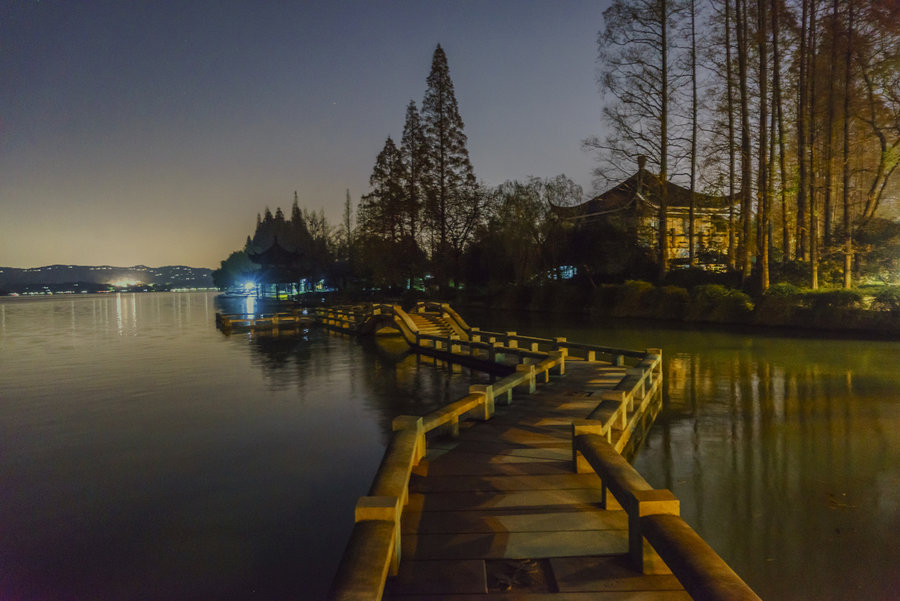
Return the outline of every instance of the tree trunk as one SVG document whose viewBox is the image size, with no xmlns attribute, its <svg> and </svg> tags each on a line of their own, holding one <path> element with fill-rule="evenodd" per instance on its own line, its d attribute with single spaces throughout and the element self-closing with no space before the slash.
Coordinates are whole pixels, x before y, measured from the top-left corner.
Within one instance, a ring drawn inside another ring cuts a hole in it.
<svg viewBox="0 0 900 601">
<path fill-rule="evenodd" d="M 751 270 L 752 215 L 751 210 L 752 167 L 751 162 L 751 138 L 749 120 L 749 99 L 747 75 L 748 53 L 747 9 L 746 0 L 736 0 L 736 22 L 740 101 L 741 121 L 741 212 L 740 219 L 742 227 L 742 235 L 739 247 L 739 261 L 743 282 L 750 276 Z"/>
<path fill-rule="evenodd" d="M 692 96 L 691 107 L 692 126 L 690 156 L 690 191 L 688 228 L 689 264 L 694 267 L 697 262 L 695 250 L 695 200 L 696 178 L 696 159 L 698 128 L 698 104 L 697 81 L 696 49 L 695 12 L 695 0 L 690 0 L 691 51 L 690 49 Z"/>
<path fill-rule="evenodd" d="M 761 290 L 766 291 L 769 286 L 769 224 L 768 163 L 767 159 L 768 147 L 767 131 L 769 126 L 768 119 L 768 97 L 767 40 L 767 0 L 757 0 L 758 29 L 757 36 L 758 43 L 760 99 L 759 104 L 759 135 L 757 187 L 757 199 L 759 227 L 758 246 L 758 256 Z"/>
<path fill-rule="evenodd" d="M 789 209 L 786 193 L 785 140 L 781 86 L 781 68 L 779 38 L 780 32 L 780 20 L 778 14 L 778 0 L 772 0 L 771 10 L 772 16 L 773 64 L 773 113 L 777 114 L 777 128 L 779 159 L 781 205 L 782 211 L 782 263 L 792 260 Z"/>
<path fill-rule="evenodd" d="M 809 167 L 809 219 L 810 223 L 809 236 L 810 260 L 810 285 L 813 290 L 818 289 L 818 218 L 815 185 L 816 181 L 815 174 L 815 129 L 814 124 L 816 100 L 816 47 L 817 43 L 816 30 L 816 4 L 817 0 L 813 0 L 810 11 L 810 18 L 808 51 L 809 63 L 808 67 L 809 87 L 808 91 L 810 124 L 808 131 Z"/>
<path fill-rule="evenodd" d="M 664 280 L 668 270 L 668 240 L 667 207 L 668 203 L 667 168 L 668 138 L 668 55 L 668 0 L 658 0 L 661 19 L 661 101 L 660 124 L 660 186 L 659 229 L 659 275 L 660 283 Z"/>
<path fill-rule="evenodd" d="M 849 157 L 850 151 L 849 144 L 850 126 L 849 100 L 851 89 L 851 60 L 853 29 L 853 3 L 848 1 L 847 40 L 844 61 L 845 72 L 844 85 L 843 118 L 842 189 L 843 201 L 843 236 L 844 248 L 843 287 L 848 290 L 852 284 L 852 228 L 850 212 L 850 172 Z M 837 0 L 835 0 L 835 22 L 837 10 Z"/>
<path fill-rule="evenodd" d="M 735 169 L 735 134 L 734 111 L 733 82 L 733 69 L 731 51 L 731 16 L 730 12 L 731 0 L 725 0 L 725 35 L 726 57 L 726 88 L 728 119 L 729 182 L 729 218 L 728 251 L 728 265 L 733 271 L 736 265 L 735 246 L 735 218 L 734 211 L 736 174 Z"/>
<path fill-rule="evenodd" d="M 832 245 L 832 238 L 831 234 L 833 229 L 832 221 L 833 215 L 833 165 L 834 145 L 833 138 L 835 103 L 835 80 L 837 76 L 837 43 L 838 25 L 837 21 L 838 11 L 838 0 L 834 0 L 831 18 L 831 40 L 829 78 L 824 139 L 824 159 L 825 163 L 824 176 L 825 181 L 823 207 L 823 235 L 824 247 L 828 250 Z"/>
<path fill-rule="evenodd" d="M 802 10 L 800 35 L 797 122 L 797 148 L 798 174 L 799 178 L 797 196 L 797 239 L 796 254 L 798 259 L 805 261 L 807 248 L 807 235 L 806 195 L 808 186 L 808 174 L 807 170 L 808 158 L 806 145 L 807 141 L 808 107 L 807 95 L 808 91 L 808 62 L 807 39 L 810 0 L 802 0 Z"/>
</svg>

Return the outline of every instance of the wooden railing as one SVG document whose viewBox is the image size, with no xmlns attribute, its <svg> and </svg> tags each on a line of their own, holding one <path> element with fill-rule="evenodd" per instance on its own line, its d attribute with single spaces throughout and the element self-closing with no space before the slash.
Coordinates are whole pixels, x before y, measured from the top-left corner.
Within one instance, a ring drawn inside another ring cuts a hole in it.
<svg viewBox="0 0 900 601">
<path fill-rule="evenodd" d="M 680 503 L 670 491 L 654 489 L 601 435 L 580 432 L 573 426 L 573 454 L 581 457 L 602 480 L 604 506 L 608 492 L 612 494 L 628 515 L 629 556 L 634 568 L 644 573 L 665 573 L 672 572 L 693 599 L 708 601 L 759 601 L 759 597 L 750 588 L 727 564 L 680 516 Z"/>
<path fill-rule="evenodd" d="M 443 335 L 431 334 L 419 331 L 408 313 L 397 305 L 383 304 L 345 308 L 318 308 L 317 314 L 324 325 L 345 331 L 356 331 L 366 320 L 380 317 L 393 318 L 395 326 L 410 345 L 424 350 L 483 358 L 491 364 L 499 363 L 508 356 L 517 357 L 516 363 L 530 363 L 542 360 L 551 353 L 562 352 L 568 357 L 592 361 L 605 360 L 617 366 L 625 366 L 628 362 L 635 366 L 646 358 L 647 353 L 643 351 L 615 348 L 572 342 L 564 338 L 543 338 L 521 335 L 514 332 L 493 332 L 471 327 L 446 303 L 431 303 L 419 302 L 410 313 L 439 315 L 451 331 Z"/>
<path fill-rule="evenodd" d="M 392 421 L 393 434 L 368 495 L 359 499 L 355 512 L 356 523 L 332 587 L 330 598 L 343 601 L 376 600 L 381 599 L 387 574 L 397 574 L 400 558 L 400 519 L 407 500 L 410 476 L 414 467 L 425 454 L 428 434 L 439 430 L 454 437 L 459 435 L 459 421 L 466 418 L 485 420 L 492 418 L 498 399 L 510 405 L 515 388 L 526 387 L 529 393 L 534 393 L 539 379 L 549 382 L 551 371 L 564 375 L 568 348 L 572 346 L 596 354 L 614 351 L 615 355 L 640 358 L 634 371 L 641 373 L 626 392 L 627 398 L 647 400 L 657 391 L 661 380 L 661 353 L 656 348 L 644 353 L 586 345 L 565 345 L 553 350 L 543 351 L 519 348 L 517 344 L 529 338 L 506 334 L 505 343 L 515 342 L 515 346 L 504 346 L 500 343 L 458 339 L 455 335 L 440 340 L 452 351 L 454 345 L 527 353 L 535 361 L 518 365 L 515 372 L 489 385 L 472 385 L 468 395 L 423 417 L 399 416 Z M 536 343 L 560 344 L 557 339 L 533 339 Z M 417 341 L 433 339 L 437 345 L 439 337 L 417 335 Z M 601 423 L 601 427 L 613 428 L 614 415 L 609 424 Z M 585 420 L 589 428 L 598 420 Z M 473 327 L 471 337 L 481 336 Z"/>
<path fill-rule="evenodd" d="M 615 389 L 602 392 L 599 405 L 584 420 L 573 420 L 573 432 L 580 434 L 596 434 L 604 437 L 607 442 L 614 445 L 616 451 L 621 454 L 629 442 L 631 433 L 635 430 L 640 422 L 640 417 L 646 413 L 662 384 L 662 358 L 660 349 L 648 349 L 636 366 L 625 370 L 625 376 Z M 576 469 L 583 472 L 584 465 L 575 455 Z M 618 431 L 619 435 L 614 440 L 613 435 Z"/>
<path fill-rule="evenodd" d="M 216 313 L 216 323 L 219 328 L 226 331 L 234 329 L 267 329 L 290 326 L 300 326 L 311 322 L 312 318 L 300 312 L 279 312 L 275 313 L 242 313 L 228 314 Z"/>
<path fill-rule="evenodd" d="M 400 558 L 400 524 L 403 508 L 407 503 L 410 476 L 413 468 L 425 454 L 427 434 L 439 430 L 454 437 L 459 435 L 459 420 L 470 417 L 487 421 L 493 416 L 496 398 L 505 394 L 509 404 L 513 388 L 524 387 L 533 394 L 539 375 L 549 382 L 551 369 L 563 374 L 565 369 L 565 354 L 557 351 L 539 363 L 520 366 L 516 372 L 489 385 L 472 385 L 468 395 L 423 417 L 399 416 L 394 419 L 392 425 L 394 431 L 368 495 L 358 499 L 355 511 L 355 525 L 330 592 L 330 599 L 345 601 L 376 600 L 381 599 L 387 574 L 397 574 Z"/>
<path fill-rule="evenodd" d="M 615 348 L 567 341 L 566 337 L 544 338 L 520 335 L 513 331 L 509 332 L 493 332 L 471 328 L 470 337 L 491 342 L 500 342 L 512 347 L 526 346 L 533 351 L 546 350 L 566 350 L 569 357 L 582 359 L 588 361 L 596 361 L 599 357 L 603 357 L 614 365 L 624 366 L 626 357 L 632 360 L 643 359 L 645 355 L 643 351 Z"/>
</svg>

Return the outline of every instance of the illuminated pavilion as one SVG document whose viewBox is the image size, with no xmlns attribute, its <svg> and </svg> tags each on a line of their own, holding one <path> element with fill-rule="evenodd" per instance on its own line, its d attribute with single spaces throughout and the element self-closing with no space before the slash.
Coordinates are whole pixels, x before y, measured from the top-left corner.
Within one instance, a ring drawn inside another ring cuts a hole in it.
<svg viewBox="0 0 900 601">
<path fill-rule="evenodd" d="M 257 276 L 256 296 L 261 299 L 270 299 L 289 300 L 297 297 L 300 292 L 301 268 L 302 254 L 284 248 L 278 241 L 277 235 L 268 249 L 258 253 L 247 252 L 248 259 L 261 266 Z"/>
</svg>

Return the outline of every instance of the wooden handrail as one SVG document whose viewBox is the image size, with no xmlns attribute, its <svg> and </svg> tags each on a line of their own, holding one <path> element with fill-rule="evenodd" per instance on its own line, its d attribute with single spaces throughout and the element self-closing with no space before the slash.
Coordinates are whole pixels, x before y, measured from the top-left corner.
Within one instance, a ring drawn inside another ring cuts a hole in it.
<svg viewBox="0 0 900 601">
<path fill-rule="evenodd" d="M 363 520 L 356 522 L 339 566 L 328 598 L 333 601 L 377 601 L 381 599 L 394 552 L 395 540 L 395 529 L 393 521 L 383 520 Z"/>
<path fill-rule="evenodd" d="M 408 499 L 408 485 L 412 470 L 424 454 L 427 433 L 446 425 L 451 424 L 451 434 L 458 433 L 458 421 L 463 416 L 475 414 L 481 419 L 487 420 L 493 416 L 495 394 L 511 391 L 515 386 L 527 385 L 533 393 L 537 375 L 544 374 L 555 368 L 564 369 L 564 353 L 556 353 L 539 364 L 534 364 L 491 385 L 473 385 L 466 397 L 434 411 L 423 417 L 399 416 L 393 422 L 394 431 L 367 497 L 362 497 L 357 504 L 355 526 L 332 587 L 330 598 L 335 600 L 366 599 L 380 599 L 388 573 L 396 573 L 400 557 L 400 521 L 402 510 Z M 386 548 L 391 552 L 385 559 Z"/>
<path fill-rule="evenodd" d="M 602 478 L 604 495 L 609 491 L 628 513 L 630 556 L 637 569 L 649 573 L 671 570 L 693 598 L 709 601 L 752 601 L 760 599 L 680 516 L 680 503 L 669 490 L 655 490 L 609 443 L 613 428 L 624 428 L 628 412 L 638 400 L 644 406 L 658 392 L 662 375 L 661 351 L 652 348 L 643 352 L 570 342 L 563 339 L 544 339 L 509 333 L 496 333 L 470 328 L 471 339 L 417 333 L 417 341 L 430 340 L 443 343 L 449 351 L 454 346 L 514 354 L 540 362 L 517 366 L 517 371 L 489 385 L 472 386 L 468 395 L 421 418 L 404 416 L 394 419 L 395 430 L 368 495 L 357 503 L 355 527 L 332 588 L 331 599 L 380 599 L 388 573 L 396 573 L 400 557 L 400 518 L 407 499 L 411 471 L 425 453 L 426 433 L 449 426 L 450 435 L 458 435 L 460 420 L 468 416 L 488 420 L 493 414 L 495 400 L 506 394 L 506 401 L 511 403 L 513 389 L 526 384 L 533 393 L 537 378 L 558 367 L 562 374 L 569 349 L 585 351 L 590 361 L 596 352 L 640 359 L 626 373 L 630 387 L 604 393 L 603 399 L 617 404 L 614 411 L 601 420 L 590 419 L 573 421 L 573 457 L 577 472 L 585 471 L 586 465 Z M 409 316 L 396 306 L 380 305 L 377 312 L 397 317 L 412 332 L 416 332 Z M 343 322 L 361 319 L 363 312 L 326 312 L 329 317 Z M 518 347 L 519 343 L 540 344 L 556 349 L 551 353 Z M 421 304 L 417 310 L 438 310 L 450 314 L 445 305 Z"/>
<path fill-rule="evenodd" d="M 573 426 L 573 450 L 580 453 L 602 480 L 604 505 L 608 490 L 627 513 L 629 528 L 629 555 L 635 568 L 644 573 L 665 573 L 670 569 L 692 598 L 705 601 L 759 601 L 759 597 L 750 588 L 727 564 L 680 516 L 680 503 L 670 490 L 653 488 L 603 437 L 596 434 L 582 434 Z"/>
<path fill-rule="evenodd" d="M 482 348 L 499 348 L 506 352 L 520 352 L 538 356 L 539 362 L 517 366 L 517 371 L 489 385 L 473 385 L 465 397 L 431 412 L 423 417 L 399 416 L 393 422 L 394 431 L 370 490 L 370 496 L 361 498 L 357 505 L 356 516 L 357 522 L 332 587 L 330 599 L 380 599 L 388 573 L 397 573 L 400 557 L 400 521 L 408 496 L 409 479 L 413 468 L 424 455 L 428 433 L 449 426 L 450 435 L 458 435 L 460 419 L 467 417 L 488 420 L 494 415 L 495 399 L 507 394 L 507 403 L 512 402 L 512 392 L 515 387 L 528 386 L 529 393 L 534 393 L 539 376 L 549 381 L 551 369 L 565 374 L 566 349 L 544 353 L 533 353 L 523 348 L 497 347 L 492 344 L 419 334 L 419 337 Z M 657 364 L 654 360 L 646 369 L 653 370 Z M 390 549 L 390 557 L 384 558 L 385 549 Z"/>
<path fill-rule="evenodd" d="M 597 353 L 609 355 L 616 357 L 645 358 L 645 352 L 636 350 L 616 348 L 584 343 L 570 342 L 565 338 L 545 338 L 521 335 L 514 332 L 494 332 L 471 327 L 470 335 L 511 342 L 548 346 L 553 350 L 559 350 L 563 348 L 570 350 L 575 349 L 583 351 L 586 359 L 592 361 Z"/>
<path fill-rule="evenodd" d="M 762 601 L 759 597 L 697 533 L 680 516 L 659 514 L 642 517 L 640 527 L 643 534 L 693 599 L 701 601 Z"/>
</svg>

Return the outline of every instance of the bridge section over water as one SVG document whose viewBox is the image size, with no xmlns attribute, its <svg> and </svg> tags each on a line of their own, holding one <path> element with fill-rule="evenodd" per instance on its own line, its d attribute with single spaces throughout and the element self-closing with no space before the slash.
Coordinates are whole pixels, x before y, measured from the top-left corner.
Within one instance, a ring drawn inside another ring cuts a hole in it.
<svg viewBox="0 0 900 601">
<path fill-rule="evenodd" d="M 359 499 L 355 514 L 356 523 L 331 591 L 332 599 L 556 599 L 759 599 L 707 544 L 679 517 L 680 504 L 670 491 L 653 489 L 622 456 L 652 422 L 661 403 L 661 350 L 635 351 L 571 343 L 563 338 L 545 339 L 473 329 L 447 305 L 419 304 L 410 313 L 391 305 L 322 309 L 317 316 L 325 326 L 351 333 L 398 331 L 416 351 L 459 362 L 475 362 L 507 374 L 489 386 L 473 386 L 467 396 L 425 416 L 400 416 L 393 421 L 394 433 L 368 495 Z"/>
</svg>

